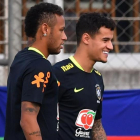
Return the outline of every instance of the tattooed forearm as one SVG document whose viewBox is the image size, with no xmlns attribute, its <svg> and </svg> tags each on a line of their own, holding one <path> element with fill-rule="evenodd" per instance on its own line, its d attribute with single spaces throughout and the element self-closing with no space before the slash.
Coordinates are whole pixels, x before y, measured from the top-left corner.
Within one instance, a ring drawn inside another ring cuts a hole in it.
<svg viewBox="0 0 140 140">
<path fill-rule="evenodd" d="M 25 108 L 24 112 L 25 111 L 30 112 L 36 112 L 37 114 L 37 110 L 34 108 Z"/>
<path fill-rule="evenodd" d="M 93 126 L 92 136 L 92 140 L 107 140 L 106 134 L 102 125 L 101 120 L 96 120 Z"/>
<path fill-rule="evenodd" d="M 29 135 L 41 136 L 41 132 L 40 131 L 36 131 L 36 132 L 29 133 Z"/>
<path fill-rule="evenodd" d="M 37 114 L 39 110 L 38 109 L 38 105 L 34 103 L 29 103 L 31 104 L 27 103 L 23 103 L 22 106 L 21 110 L 22 108 L 22 112 L 32 114 L 32 115 L 36 115 Z"/>
<path fill-rule="evenodd" d="M 40 129 L 37 119 L 38 114 L 40 109 L 40 105 L 36 103 L 25 101 L 24 100 L 21 104 L 21 116 L 20 125 L 26 138 L 26 140 L 42 140 L 41 132 Z"/>
</svg>

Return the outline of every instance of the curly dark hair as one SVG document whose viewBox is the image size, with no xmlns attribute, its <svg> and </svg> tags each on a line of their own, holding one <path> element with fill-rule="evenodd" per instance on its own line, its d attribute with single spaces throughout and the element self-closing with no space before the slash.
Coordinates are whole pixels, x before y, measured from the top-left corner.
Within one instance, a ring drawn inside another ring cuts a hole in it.
<svg viewBox="0 0 140 140">
<path fill-rule="evenodd" d="M 110 18 L 103 15 L 104 14 L 93 12 L 95 13 L 86 13 L 82 15 L 81 16 L 78 21 L 76 25 L 76 30 L 77 40 L 77 44 L 78 46 L 80 42 L 83 34 L 86 33 L 87 33 L 91 36 L 93 36 L 98 32 L 100 28 L 104 26 L 105 27 L 111 30 L 114 30 L 115 26 L 116 26 L 114 21 Z"/>
<path fill-rule="evenodd" d="M 41 23 L 46 23 L 51 27 L 53 27 L 56 23 L 56 18 L 55 14 L 60 16 L 64 14 L 62 8 L 57 5 L 49 3 L 44 2 L 39 4 L 38 4 L 30 8 L 25 18 L 25 32 L 27 36 L 28 37 L 30 37 L 34 38 L 38 29 L 39 25 L 43 24 Z"/>
</svg>

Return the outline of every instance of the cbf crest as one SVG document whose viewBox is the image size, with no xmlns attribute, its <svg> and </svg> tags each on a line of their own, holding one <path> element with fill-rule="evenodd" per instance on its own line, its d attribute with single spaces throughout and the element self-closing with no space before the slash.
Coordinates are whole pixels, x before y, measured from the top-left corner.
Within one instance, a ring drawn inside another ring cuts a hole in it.
<svg viewBox="0 0 140 140">
<path fill-rule="evenodd" d="M 95 85 L 96 89 L 96 93 L 98 100 L 101 100 L 101 89 L 99 85 L 97 84 Z"/>
</svg>

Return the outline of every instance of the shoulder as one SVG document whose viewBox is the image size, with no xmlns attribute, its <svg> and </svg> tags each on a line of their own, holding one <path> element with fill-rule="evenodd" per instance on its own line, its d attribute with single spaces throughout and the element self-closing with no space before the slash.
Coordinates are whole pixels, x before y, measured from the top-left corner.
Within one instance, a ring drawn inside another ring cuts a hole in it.
<svg viewBox="0 0 140 140">
<path fill-rule="evenodd" d="M 96 79 L 98 82 L 99 83 L 103 86 L 103 87 L 102 87 L 104 91 L 104 85 L 102 74 L 98 71 L 99 70 L 93 69 Z M 97 86 L 98 88 L 98 83 Z"/>
<path fill-rule="evenodd" d="M 103 78 L 102 75 L 98 70 L 94 69 L 93 70 L 95 76 L 98 80 L 103 82 Z"/>
<path fill-rule="evenodd" d="M 43 70 L 41 71 L 46 70 L 51 70 L 52 68 L 51 63 L 47 60 L 43 58 L 38 58 L 40 59 L 37 59 L 33 61 L 31 61 L 29 65 L 26 67 L 28 67 L 31 69 L 41 70 L 39 71 Z"/>
<path fill-rule="evenodd" d="M 27 65 L 26 66 L 24 70 L 22 75 L 23 79 L 27 79 L 27 81 L 32 79 L 33 82 L 34 80 L 34 78 L 39 80 L 44 79 L 47 77 L 48 78 L 53 78 L 52 74 L 53 75 L 52 67 L 48 61 L 49 60 L 47 60 L 43 58 L 39 59 L 35 60 L 37 61 L 33 61 Z"/>
<path fill-rule="evenodd" d="M 94 68 L 93 70 L 96 75 L 102 77 L 102 75 L 99 71 Z"/>
<path fill-rule="evenodd" d="M 27 47 L 17 53 L 16 57 L 15 55 L 14 63 L 17 63 L 23 65 L 41 65 L 43 62 L 43 64 L 47 64 L 50 65 L 49 61 L 42 57 L 43 56 L 38 53 L 34 51 L 28 49 L 28 47 Z"/>
<path fill-rule="evenodd" d="M 67 74 L 68 76 L 70 71 L 71 73 L 71 71 L 74 67 L 74 65 L 71 61 L 70 59 L 65 59 L 65 60 L 58 62 L 53 66 L 53 70 L 58 80 L 62 82 L 63 80 L 64 82 L 64 80 L 67 76 Z"/>
<path fill-rule="evenodd" d="M 71 59 L 65 59 L 65 60 L 58 62 L 53 66 L 54 71 L 59 70 L 64 73 L 68 71 L 69 70 L 74 67 L 73 63 L 69 60 Z"/>
</svg>

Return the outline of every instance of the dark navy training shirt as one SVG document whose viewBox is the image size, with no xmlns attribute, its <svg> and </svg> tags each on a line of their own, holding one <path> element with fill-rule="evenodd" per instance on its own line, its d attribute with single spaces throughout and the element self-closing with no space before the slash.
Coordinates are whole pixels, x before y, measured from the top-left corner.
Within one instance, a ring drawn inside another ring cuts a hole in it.
<svg viewBox="0 0 140 140">
<path fill-rule="evenodd" d="M 70 58 L 57 63 L 53 67 L 54 70 L 57 78 L 60 83 L 59 92 L 59 123 L 58 140 L 87 140 L 91 139 L 92 131 L 92 127 L 94 123 L 94 120 L 100 119 L 102 116 L 102 98 L 104 90 L 103 79 L 102 81 L 102 76 L 98 71 L 94 69 L 89 73 L 85 72 L 82 68 L 74 58 L 75 57 L 70 57 Z"/>
<path fill-rule="evenodd" d="M 25 140 L 25 138 L 22 129 L 20 125 L 21 111 L 21 102 L 24 101 L 32 102 L 37 103 L 40 105 L 40 110 L 37 119 L 41 132 L 41 133 L 43 140 L 57 140 L 57 132 L 56 130 L 57 126 L 57 122 L 56 118 L 57 114 L 57 105 L 58 87 L 56 79 L 52 70 L 52 67 L 49 61 L 43 58 L 42 54 L 37 49 L 30 47 L 31 48 L 26 48 L 18 53 L 15 57 L 15 58 L 10 68 L 10 72 L 9 74 L 7 86 L 8 96 L 7 102 L 6 119 L 6 126 L 4 140 Z"/>
</svg>

